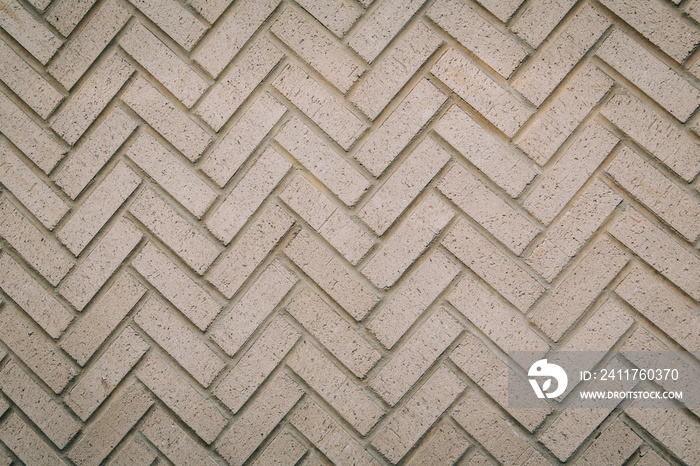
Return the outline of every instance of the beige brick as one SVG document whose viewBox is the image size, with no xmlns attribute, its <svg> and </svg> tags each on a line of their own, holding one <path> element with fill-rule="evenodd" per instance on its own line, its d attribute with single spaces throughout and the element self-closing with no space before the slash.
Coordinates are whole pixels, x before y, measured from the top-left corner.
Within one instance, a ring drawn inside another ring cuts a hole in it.
<svg viewBox="0 0 700 466">
<path fill-rule="evenodd" d="M 700 317 L 692 308 L 672 294 L 660 280 L 644 270 L 636 263 L 630 271 L 615 289 L 615 292 L 633 306 L 652 322 L 683 346 L 690 351 L 700 351 L 700 337 L 694 330 L 700 326 Z"/>
<path fill-rule="evenodd" d="M 297 295 L 287 307 L 288 312 L 298 321 L 326 348 L 358 377 L 364 377 L 368 371 L 372 368 L 381 357 L 380 353 L 376 350 L 344 319 L 339 315 L 315 293 L 309 288 L 305 288 Z"/>
<path fill-rule="evenodd" d="M 450 156 L 433 138 L 428 137 L 405 159 L 401 165 L 384 183 L 373 195 L 357 215 L 379 235 L 384 233 L 449 160 Z"/>
<path fill-rule="evenodd" d="M 142 233 L 128 220 L 121 218 L 108 231 L 82 261 L 61 284 L 58 289 L 59 293 L 78 309 L 82 310 L 109 278 L 119 267 L 123 261 L 136 246 L 141 239 Z"/>
<path fill-rule="evenodd" d="M 4 199 L 0 204 L 0 235 L 36 270 L 53 285 L 57 285 L 73 266 L 72 259 L 56 244 L 51 242 L 47 236 L 30 222 L 22 213 L 18 211 L 8 199 Z M 18 285 L 19 281 L 15 281 Z"/>
<path fill-rule="evenodd" d="M 700 91 L 660 60 L 626 34 L 619 30 L 615 30 L 597 50 L 597 55 L 655 100 L 677 118 L 682 121 L 686 121 L 700 103 Z M 658 82 L 664 82 L 665 86 L 659 86 Z"/>
<path fill-rule="evenodd" d="M 559 285 L 557 289 L 536 309 L 532 316 L 532 321 L 552 339 L 557 342 L 566 331 L 583 313 L 624 266 L 627 262 L 627 257 L 620 249 L 616 247 L 608 237 L 601 237 L 595 245 L 570 272 Z"/>
<path fill-rule="evenodd" d="M 182 5 L 175 1 L 171 0 L 158 0 L 154 1 L 136 0 L 130 0 L 134 5 L 154 22 L 167 34 L 187 51 L 191 51 L 194 46 L 205 32 L 207 28 L 206 24 L 200 20 Z"/>
<path fill-rule="evenodd" d="M 281 374 L 270 382 L 248 410 L 238 417 L 231 427 L 217 443 L 216 449 L 226 460 L 230 465 L 241 466 L 245 461 L 256 449 L 301 397 L 304 393 L 287 375 Z"/>
<path fill-rule="evenodd" d="M 393 418 L 379 433 L 375 438 L 372 443 L 384 456 L 394 463 L 398 462 L 449 406 L 466 387 L 447 367 L 441 366 L 420 388 Z"/>
<path fill-rule="evenodd" d="M 23 8 L 19 2 L 15 0 L 3 0 L 0 12 L 0 26 L 14 39 L 18 42 L 35 58 L 44 65 L 50 60 L 62 44 L 62 41 L 57 37 L 43 24 L 33 16 L 30 12 Z"/>
<path fill-rule="evenodd" d="M 221 306 L 198 284 L 184 272 L 153 244 L 149 242 L 132 262 L 133 267 L 143 276 L 193 323 L 204 332 L 211 322 L 219 313 Z"/>
<path fill-rule="evenodd" d="M 610 88 L 614 84 L 611 79 L 592 65 L 588 64 L 583 68 L 563 87 L 562 91 L 547 109 L 540 112 L 538 119 L 518 145 L 529 157 L 540 165 L 545 165 L 560 146 L 570 135 Z"/>
<path fill-rule="evenodd" d="M 494 463 L 485 456 L 479 452 L 475 452 L 474 454 L 470 456 L 466 465 L 471 466 L 491 466 L 497 463 Z"/>
<path fill-rule="evenodd" d="M 665 460 L 658 455 L 655 451 L 651 450 L 645 453 L 636 464 L 636 466 L 665 466 L 670 464 Z"/>
<path fill-rule="evenodd" d="M 505 23 L 523 2 L 523 0 L 482 0 L 481 4 L 499 19 Z"/>
<path fill-rule="evenodd" d="M 0 39 L 0 79 L 11 89 L 42 118 L 46 119 L 63 98 L 62 94 L 53 87 L 53 85 L 23 59 L 4 41 Z"/>
<path fill-rule="evenodd" d="M 334 0 L 326 2 L 317 2 L 313 0 L 300 0 L 298 3 L 308 12 L 314 16 L 319 21 L 328 29 L 332 31 L 337 37 L 342 37 L 358 18 L 360 15 L 359 7 L 351 0 Z"/>
<path fill-rule="evenodd" d="M 56 350 L 51 341 L 41 332 L 39 328 L 22 315 L 14 306 L 6 302 L 0 315 L 0 340 L 25 364 L 33 371 L 58 395 L 76 375 L 76 371 L 63 354 Z"/>
<path fill-rule="evenodd" d="M 28 425 L 27 425 L 17 413 L 13 412 L 7 418 L 2 426 L 0 426 L 0 439 L 25 464 L 48 465 L 66 464 L 40 436 Z"/>
<path fill-rule="evenodd" d="M 375 63 L 372 69 L 366 73 L 365 79 L 356 87 L 350 100 L 371 119 L 375 118 L 410 79 L 441 43 L 441 39 L 423 23 L 417 22 L 409 26 L 408 32 L 400 37 L 384 57 Z"/>
<path fill-rule="evenodd" d="M 185 217 L 168 204 L 152 189 L 146 187 L 129 207 L 129 211 L 152 232 L 199 274 L 203 274 L 219 254 L 218 247 L 203 234 L 190 224 Z"/>
<path fill-rule="evenodd" d="M 119 41 L 120 46 L 135 60 L 140 64 L 185 105 L 190 108 L 208 87 L 207 82 L 194 71 L 143 25 L 137 22 Z M 142 0 L 134 0 L 133 3 L 140 7 L 146 6 L 146 12 L 155 13 L 162 6 L 170 9 L 166 12 L 161 10 L 160 19 L 174 20 L 179 12 L 183 19 L 187 16 L 199 26 L 204 26 L 195 20 L 193 16 L 176 2 L 168 0 L 161 0 L 157 2 L 146 2 Z M 184 25 L 178 25 L 177 31 L 184 31 Z"/>
<path fill-rule="evenodd" d="M 426 124 L 447 98 L 431 84 L 423 78 L 404 99 L 373 132 L 373 133 L 353 156 L 377 178 L 414 137 L 419 130 Z"/>
<path fill-rule="evenodd" d="M 80 429 L 80 425 L 74 420 L 66 409 L 58 403 L 48 394 L 22 369 L 11 359 L 0 373 L 0 388 L 4 394 L 34 422 L 41 430 L 45 434 L 60 448 L 64 448 Z"/>
<path fill-rule="evenodd" d="M 34 279 L 16 262 L 5 252 L 0 259 L 0 286 L 4 292 L 28 314 L 38 324 L 53 338 L 58 338 L 73 319 L 73 317 L 57 299 Z M 38 249 L 41 249 L 39 245 L 43 245 L 47 243 L 37 242 Z"/>
<path fill-rule="evenodd" d="M 226 134 L 200 167 L 205 173 L 221 187 L 225 186 L 231 178 L 248 158 L 286 111 L 286 108 L 265 92 L 251 104 Z"/>
<path fill-rule="evenodd" d="M 104 179 L 84 200 L 58 232 L 57 236 L 75 256 L 79 255 L 88 244 L 140 184 L 142 179 L 121 160 L 115 167 Z"/>
<path fill-rule="evenodd" d="M 96 0 L 89 0 L 85 2 L 77 2 L 74 0 L 58 0 L 51 3 L 50 7 L 47 12 L 45 19 L 59 31 L 64 36 L 68 37 L 73 30 L 94 4 Z"/>
<path fill-rule="evenodd" d="M 370 382 L 370 387 L 379 395 L 392 406 L 396 404 L 460 333 L 463 329 L 461 325 L 442 308 L 434 312 L 418 329 L 393 356 L 385 366 L 373 376 Z"/>
<path fill-rule="evenodd" d="M 141 358 L 149 346 L 129 325 L 99 358 L 82 375 L 65 398 L 66 404 L 85 422 L 119 384 L 131 369 Z"/>
<path fill-rule="evenodd" d="M 551 282 L 610 215 L 618 204 L 622 201 L 621 197 L 600 180 L 595 180 L 570 207 L 567 211 L 557 222 L 553 223 L 543 239 L 531 253 L 527 261 L 542 277 Z"/>
<path fill-rule="evenodd" d="M 429 464 L 440 465 L 448 465 L 455 464 L 469 446 L 471 445 L 464 435 L 453 426 L 444 421 L 440 421 L 432 431 L 429 437 L 422 441 L 406 463 L 409 466 L 417 466 Z"/>
<path fill-rule="evenodd" d="M 55 183 L 67 194 L 74 200 L 89 183 L 136 128 L 136 123 L 120 107 L 114 107 L 80 146 L 58 170 L 54 178 Z"/>
<path fill-rule="evenodd" d="M 345 430 L 313 401 L 307 396 L 295 411 L 290 422 L 334 464 L 352 464 L 356 466 L 379 465 L 361 445 Z"/>
<path fill-rule="evenodd" d="M 205 18 L 205 19 L 213 24 L 216 20 L 232 2 L 231 0 L 193 0 L 191 3 L 192 8 Z"/>
<path fill-rule="evenodd" d="M 529 118 L 533 112 L 477 66 L 456 50 L 450 48 L 431 69 L 432 73 L 457 93 L 457 94 L 508 136 L 512 137 Z"/>
<path fill-rule="evenodd" d="M 253 464 L 262 466 L 273 465 L 288 465 L 297 464 L 306 451 L 306 447 L 299 442 L 292 434 L 290 434 L 288 429 L 283 429 L 263 451 L 257 458 Z"/>
<path fill-rule="evenodd" d="M 301 231 L 285 249 L 286 255 L 291 259 L 313 280 L 356 320 L 362 320 L 378 301 L 377 295 L 369 287 L 355 276 L 356 272 L 344 264 L 329 251 L 321 247 L 307 231 Z"/>
<path fill-rule="evenodd" d="M 483 227 L 489 231 L 512 251 L 519 255 L 540 231 L 523 215 L 513 208 L 467 170 L 460 165 L 454 165 L 438 185 L 438 189 L 456 204 L 461 209 Z"/>
<path fill-rule="evenodd" d="M 216 78 L 226 66 L 238 53 L 247 41 L 279 4 L 281 0 L 247 0 L 236 3 L 228 12 L 226 16 L 208 33 L 203 44 L 193 55 L 194 60 Z M 210 14 L 207 18 L 210 22 L 214 22 L 214 15 Z M 223 10 L 223 6 L 217 10 Z"/>
<path fill-rule="evenodd" d="M 384 288 L 392 286 L 412 263 L 421 255 L 426 248 L 453 217 L 454 213 L 436 194 L 430 193 L 413 211 L 403 223 L 394 230 L 392 234 L 361 271 L 377 288 Z"/>
<path fill-rule="evenodd" d="M 507 256 L 489 242 L 466 221 L 462 219 L 453 227 L 443 241 L 443 245 L 460 259 L 463 263 L 469 267 L 519 309 L 525 313 L 545 289 Z"/>
<path fill-rule="evenodd" d="M 140 365 L 136 373 L 138 378 L 202 439 L 208 444 L 212 442 L 228 422 L 220 412 L 210 404 L 204 395 L 200 393 L 170 365 L 161 357 L 154 353 L 150 355 L 144 364 Z"/>
<path fill-rule="evenodd" d="M 662 410 L 658 408 L 645 408 L 636 406 L 638 402 L 633 402 L 625 411 L 626 413 L 685 463 L 694 464 L 700 460 L 700 452 L 695 446 L 700 438 L 700 428 L 697 423 L 681 410 L 670 406 L 666 409 Z"/>
<path fill-rule="evenodd" d="M 146 132 L 142 132 L 136 141 L 132 144 L 127 152 L 128 156 L 143 169 L 162 187 L 188 210 L 198 218 L 202 216 L 216 199 L 216 193 L 189 167 L 185 163 L 181 162 L 152 136 Z"/>
<path fill-rule="evenodd" d="M 197 108 L 196 113 L 218 132 L 221 128 L 256 87 L 275 66 L 284 55 L 265 35 L 251 45 L 241 58 L 234 63 L 219 79 L 217 83 L 212 86 L 210 91 Z"/>
<path fill-rule="evenodd" d="M 77 361 L 80 366 L 84 365 L 146 292 L 146 288 L 127 272 L 121 274 L 112 285 L 99 299 L 84 312 L 82 318 L 72 327 L 70 332 L 61 344 L 62 348 Z"/>
<path fill-rule="evenodd" d="M 144 440 L 139 437 L 134 435 L 128 439 L 123 447 L 122 447 L 108 464 L 111 466 L 139 466 L 152 464 L 155 460 L 157 455 L 149 449 Z"/>
<path fill-rule="evenodd" d="M 453 263 L 441 252 L 437 250 L 430 255 L 415 271 L 385 303 L 374 316 L 367 327 L 385 347 L 391 349 L 415 321 L 430 305 L 459 272 L 459 268 Z"/>
<path fill-rule="evenodd" d="M 512 197 L 516 198 L 535 176 L 534 170 L 503 143 L 494 137 L 463 111 L 456 106 L 452 106 L 435 126 L 435 131 L 479 169 Z"/>
<path fill-rule="evenodd" d="M 623 464 L 642 443 L 641 439 L 628 427 L 619 419 L 619 418 L 614 421 L 612 425 L 605 430 L 585 452 L 582 457 L 578 460 L 577 464 L 588 465 L 613 464 Z"/>
<path fill-rule="evenodd" d="M 700 170 L 700 146 L 685 133 L 681 131 L 663 116 L 628 93 L 623 91 L 612 98 L 602 110 L 602 114 L 639 143 L 670 168 L 681 176 L 687 181 L 691 181 Z"/>
<path fill-rule="evenodd" d="M 273 83 L 274 87 L 279 91 L 342 147 L 347 150 L 364 131 L 367 126 L 345 106 L 343 99 L 327 90 L 299 67 L 288 63 Z"/>
<path fill-rule="evenodd" d="M 538 47 L 543 40 L 547 37 L 574 4 L 575 0 L 544 0 L 537 2 L 528 2 L 524 8 L 523 13 L 509 27 L 533 47 Z"/>
<path fill-rule="evenodd" d="M 351 206 L 355 204 L 360 197 L 369 186 L 369 182 L 330 146 L 314 133 L 298 118 L 294 116 L 276 136 L 276 140 L 307 169 L 345 203 Z"/>
<path fill-rule="evenodd" d="M 427 15 L 443 29 L 497 72 L 507 78 L 518 66 L 527 54 L 520 45 L 511 38 L 482 18 L 471 6 L 463 4 L 458 0 L 439 0 L 428 10 Z"/>
<path fill-rule="evenodd" d="M 192 464 L 214 466 L 217 464 L 207 453 L 207 451 L 173 420 L 161 407 L 157 407 L 149 416 L 141 426 L 141 430 L 148 440 L 152 443 L 171 461 L 175 464 Z"/>
<path fill-rule="evenodd" d="M 631 149 L 626 146 L 615 158 L 606 171 L 621 185 L 635 197 L 678 231 L 690 241 L 694 241 L 700 233 L 700 203 Z"/>
<path fill-rule="evenodd" d="M 525 200 L 524 207 L 544 223 L 548 225 L 574 196 L 614 147 L 618 141 L 611 133 L 598 124 L 593 124 L 588 126 L 578 135 L 573 143 L 540 179 L 539 183 L 532 191 Z"/>
<path fill-rule="evenodd" d="M 69 91 L 93 63 L 112 39 L 128 20 L 130 16 L 129 11 L 120 3 L 116 0 L 109 0 L 98 7 L 97 11 L 88 21 L 85 25 L 62 49 L 57 57 L 46 70 L 59 81 Z"/>
<path fill-rule="evenodd" d="M 350 262 L 354 265 L 361 259 L 374 244 L 373 239 L 364 231 L 344 212 L 333 204 L 332 200 L 301 175 L 297 175 L 280 195 L 281 199 L 294 210 L 317 231 Z"/>
<path fill-rule="evenodd" d="M 202 341 L 201 337 L 179 320 L 164 306 L 151 296 L 135 316 L 134 321 L 188 372 L 204 387 L 208 387 L 219 372 L 224 368 L 224 364 L 219 357 Z M 171 335 L 177 335 L 177 338 L 172 338 Z"/>
<path fill-rule="evenodd" d="M 223 378 L 214 391 L 215 396 L 234 412 L 238 412 L 242 407 L 290 350 L 299 338 L 299 333 L 281 317 L 277 317 L 270 324 L 228 374 Z"/>
<path fill-rule="evenodd" d="M 177 107 L 161 93 L 141 76 L 132 82 L 122 99 L 151 126 L 170 142 L 191 161 L 196 161 L 211 141 L 211 137 L 183 111 Z"/>
<path fill-rule="evenodd" d="M 233 356 L 271 313 L 294 285 L 297 279 L 283 264 L 276 260 L 260 275 L 252 286 L 241 297 L 229 313 L 219 320 L 210 333 L 211 337 L 229 356 Z"/>
<path fill-rule="evenodd" d="M 697 279 L 700 268 L 700 258 L 694 253 L 682 246 L 675 240 L 632 208 L 628 208 L 609 228 L 609 232 L 658 271 L 672 281 L 696 300 L 700 300 L 700 283 Z"/>
</svg>

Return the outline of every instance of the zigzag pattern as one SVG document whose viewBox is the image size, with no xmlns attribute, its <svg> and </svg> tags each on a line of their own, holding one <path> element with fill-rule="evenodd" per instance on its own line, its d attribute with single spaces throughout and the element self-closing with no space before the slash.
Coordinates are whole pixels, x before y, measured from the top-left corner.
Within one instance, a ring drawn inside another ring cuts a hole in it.
<svg viewBox="0 0 700 466">
<path fill-rule="evenodd" d="M 511 351 L 666 349 L 684 351 L 700 372 L 700 295 L 700 51 L 700 3 L 695 1 L 553 0 L 190 0 L 0 0 L 0 465 L 21 464 L 462 464 L 700 464 L 700 411 L 673 401 L 665 411 L 616 402 L 603 409 L 554 411 L 545 403 L 529 409 L 508 409 L 505 378 L 509 368 L 524 372 Z"/>
</svg>

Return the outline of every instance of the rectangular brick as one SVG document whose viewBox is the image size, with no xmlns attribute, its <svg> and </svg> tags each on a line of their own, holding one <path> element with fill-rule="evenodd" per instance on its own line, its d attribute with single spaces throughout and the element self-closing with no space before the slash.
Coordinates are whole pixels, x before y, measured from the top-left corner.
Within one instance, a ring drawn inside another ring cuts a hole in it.
<svg viewBox="0 0 700 466">
<path fill-rule="evenodd" d="M 700 268 L 700 258 L 694 253 L 684 247 L 658 227 L 645 218 L 634 209 L 629 207 L 609 228 L 609 232 L 644 260 L 695 299 L 700 301 L 700 283 L 697 279 Z"/>
<path fill-rule="evenodd" d="M 605 41 L 597 51 L 597 55 L 655 100 L 678 119 L 685 122 L 700 103 L 700 91 L 672 69 L 633 39 L 620 30 L 615 30 Z M 658 82 L 664 82 L 665 86 L 659 86 Z M 670 26 L 664 26 L 665 30 Z"/>
<path fill-rule="evenodd" d="M 342 147 L 347 150 L 365 130 L 366 126 L 345 104 L 343 98 L 328 91 L 313 78 L 299 67 L 293 64 L 287 64 L 275 80 L 272 85 L 313 121 L 335 141 Z"/>
<path fill-rule="evenodd" d="M 540 44 L 551 32 L 576 2 L 573 0 L 544 0 L 537 2 L 528 2 L 524 8 L 522 13 L 513 23 L 509 25 L 512 30 L 527 42 L 534 48 L 537 48 Z"/>
<path fill-rule="evenodd" d="M 189 223 L 184 215 L 177 211 L 160 197 L 156 192 L 149 188 L 145 188 L 129 207 L 129 211 L 152 232 L 199 274 L 203 274 L 219 254 L 218 247 L 201 232 Z"/>
<path fill-rule="evenodd" d="M 512 137 L 529 118 L 533 112 L 492 78 L 459 52 L 451 47 L 431 69 L 432 73 L 453 90 L 463 99 L 508 136 Z"/>
<path fill-rule="evenodd" d="M 49 464 L 53 465 L 60 464 L 66 464 L 42 438 L 27 424 L 22 419 L 17 413 L 13 412 L 7 418 L 2 426 L 0 426 L 0 439 L 24 464 Z"/>
<path fill-rule="evenodd" d="M 84 312 L 82 317 L 72 328 L 69 334 L 61 343 L 61 347 L 79 363 L 80 367 L 84 365 L 146 292 L 146 288 L 127 272 L 120 275 L 109 289 L 88 310 Z"/>
<path fill-rule="evenodd" d="M 521 311 L 526 312 L 539 296 L 544 292 L 544 288 L 538 283 L 526 272 L 501 251 L 489 242 L 465 220 L 461 219 L 450 231 L 443 241 L 443 245 L 466 265 L 479 275 Z"/>
<path fill-rule="evenodd" d="M 113 391 L 136 363 L 138 362 L 150 346 L 129 326 L 124 330 L 102 355 L 87 370 L 83 372 L 78 381 L 65 398 L 66 404 L 85 422 Z"/>
<path fill-rule="evenodd" d="M 56 0 L 58 1 L 52 2 L 45 18 L 47 22 L 54 26 L 63 36 L 68 37 L 73 30 L 94 4 L 96 0 L 89 0 L 85 2 L 77 2 L 74 0 Z"/>
<path fill-rule="evenodd" d="M 251 155 L 265 137 L 286 111 L 287 109 L 266 92 L 256 99 L 245 111 L 238 120 L 223 137 L 219 143 L 200 166 L 201 170 L 221 187 L 225 186 L 231 178 Z"/>
<path fill-rule="evenodd" d="M 396 171 L 389 176 L 363 207 L 357 216 L 379 235 L 383 234 L 450 159 L 450 154 L 432 138 L 428 137 L 405 159 Z"/>
<path fill-rule="evenodd" d="M 466 158 L 504 190 L 513 198 L 517 197 L 536 175 L 530 165 L 510 150 L 508 146 L 494 137 L 457 106 L 453 105 L 443 116 L 435 126 L 435 131 Z"/>
<path fill-rule="evenodd" d="M 362 81 L 354 90 L 350 101 L 372 119 L 376 118 L 379 114 L 407 82 L 413 77 L 420 67 L 440 45 L 441 39 L 429 28 L 422 23 L 417 22 L 409 26 L 408 32 L 400 37 L 384 57 L 374 63 L 372 69 L 368 71 Z"/>
<path fill-rule="evenodd" d="M 0 203 L 0 235 L 37 271 L 53 285 L 57 285 L 73 266 L 72 260 L 57 243 L 51 241 L 49 237 L 35 226 L 7 199 L 3 199 Z M 15 281 L 19 284 L 23 281 Z"/>
<path fill-rule="evenodd" d="M 471 6 L 462 3 L 458 0 L 439 0 L 428 10 L 427 15 L 443 29 L 481 59 L 498 73 L 507 78 L 518 66 L 527 54 L 519 44 L 499 29 L 493 26 L 479 15 Z"/>
<path fill-rule="evenodd" d="M 115 167 L 91 193 L 85 197 L 83 201 L 66 223 L 65 222 L 56 235 L 74 255 L 78 256 L 88 244 L 140 184 L 142 179 L 122 161 L 119 161 Z"/>
<path fill-rule="evenodd" d="M 122 97 L 123 101 L 128 105 L 159 133 L 179 150 L 192 162 L 196 161 L 211 141 L 210 135 L 198 125 L 181 109 L 177 107 L 167 98 L 141 76 L 138 76 L 130 85 Z"/>
<path fill-rule="evenodd" d="M 275 66 L 284 55 L 266 36 L 262 36 L 250 46 L 248 50 L 219 78 L 218 82 L 211 86 L 211 90 L 197 107 L 196 113 L 218 132 L 219 130 Z"/>
<path fill-rule="evenodd" d="M 214 395 L 235 413 L 239 411 L 242 407 L 290 350 L 299 338 L 299 333 L 281 317 L 276 317 L 258 338 L 233 368 L 221 381 L 214 390 Z"/>
<path fill-rule="evenodd" d="M 358 273 L 346 265 L 339 259 L 333 256 L 331 252 L 319 245 L 307 231 L 301 231 L 288 245 L 285 249 L 286 255 L 291 259 L 313 280 L 356 320 L 362 320 L 379 300 L 373 291 L 354 274 Z"/>
<path fill-rule="evenodd" d="M 53 346 L 53 342 L 48 339 L 39 328 L 27 319 L 13 306 L 6 301 L 0 316 L 0 339 L 14 354 L 46 383 L 58 395 L 75 376 L 77 372 L 67 358 Z"/>
<path fill-rule="evenodd" d="M 141 426 L 141 430 L 146 437 L 152 444 L 157 445 L 159 451 L 163 453 L 167 458 L 175 464 L 185 464 L 213 466 L 217 464 L 207 453 L 207 450 L 196 441 L 184 430 L 160 407 L 156 407 L 146 420 Z"/>
<path fill-rule="evenodd" d="M 218 355 L 206 345 L 199 335 L 193 331 L 177 318 L 164 306 L 151 296 L 135 316 L 134 321 L 159 345 L 167 352 L 204 387 L 208 387 L 216 376 L 224 368 L 224 364 Z M 177 338 L 171 337 L 177 334 Z"/>
<path fill-rule="evenodd" d="M 7 295 L 16 303 L 38 324 L 53 338 L 58 338 L 74 318 L 57 299 L 48 291 L 44 288 L 16 262 L 5 252 L 0 259 L 0 286 Z M 39 245 L 46 243 L 35 243 Z"/>
<path fill-rule="evenodd" d="M 550 170 L 541 177 L 539 183 L 530 193 L 523 204 L 526 209 L 548 226 L 558 214 L 596 170 L 619 140 L 608 131 L 598 124 L 591 124 L 578 134 L 575 140 L 566 150 L 559 159 L 555 161 Z"/>
<path fill-rule="evenodd" d="M 598 465 L 607 462 L 611 464 L 623 464 L 637 449 L 642 444 L 642 440 L 628 427 L 619 419 L 619 418 L 614 421 L 612 425 L 605 430 L 585 452 L 577 462 L 585 466 L 590 465 Z"/>
<path fill-rule="evenodd" d="M 323 192 L 301 175 L 297 175 L 294 179 L 280 194 L 280 198 L 295 211 L 317 231 L 352 264 L 356 265 L 373 245 L 375 241 L 342 210 L 335 205 Z"/>
<path fill-rule="evenodd" d="M 175 1 L 171 0 L 158 0 L 154 1 L 136 0 L 129 1 L 147 16 L 155 23 L 169 36 L 186 50 L 190 52 L 207 29 L 207 25 L 190 12 L 187 8 Z"/>
<path fill-rule="evenodd" d="M 317 2 L 313 0 L 300 0 L 298 2 L 305 10 L 311 14 L 327 28 L 333 32 L 337 37 L 342 37 L 358 18 L 361 14 L 361 11 L 357 4 L 351 0 L 336 0 L 329 2 Z"/>
<path fill-rule="evenodd" d="M 636 466 L 662 466 L 671 465 L 667 461 L 662 458 L 653 450 L 648 450 L 640 459 L 636 464 Z"/>
<path fill-rule="evenodd" d="M 218 314 L 222 306 L 214 300 L 199 284 L 192 279 L 155 246 L 149 242 L 132 262 L 133 267 L 143 276 L 193 323 L 204 332 L 211 322 Z"/>
<path fill-rule="evenodd" d="M 136 123 L 120 107 L 114 107 L 97 126 L 97 127 L 59 169 L 54 178 L 55 183 L 69 196 L 74 199 L 78 196 L 136 128 Z"/>
<path fill-rule="evenodd" d="M 460 333 L 463 329 L 459 323 L 442 308 L 436 311 L 425 321 L 420 326 L 400 348 L 380 371 L 373 375 L 369 386 L 379 395 L 392 406 L 396 404 Z"/>
<path fill-rule="evenodd" d="M 4 41 L 0 39 L 0 79 L 11 89 L 42 118 L 46 119 L 63 98 L 62 94 L 54 88 L 50 82 L 32 67 L 22 58 Z"/>
<path fill-rule="evenodd" d="M 120 449 L 108 464 L 111 466 L 131 466 L 150 465 L 156 460 L 157 456 L 155 453 L 150 450 L 144 440 L 137 436 L 133 435 L 126 441 L 124 446 Z"/>
<path fill-rule="evenodd" d="M 554 99 L 549 107 L 539 113 L 538 119 L 528 132 L 518 144 L 521 149 L 533 160 L 540 165 L 545 165 L 563 142 L 565 141 L 612 86 L 613 82 L 609 77 L 589 63 L 581 69 L 572 79 L 568 81 L 560 94 Z"/>
<path fill-rule="evenodd" d="M 290 433 L 288 429 L 284 429 L 274 438 L 257 458 L 253 465 L 263 466 L 277 463 L 282 464 L 297 464 L 302 457 L 306 452 L 306 447 Z"/>
<path fill-rule="evenodd" d="M 160 356 L 153 352 L 148 358 L 137 370 L 137 377 L 201 438 L 208 444 L 212 442 L 228 422 L 220 412 L 210 404 L 203 394 L 199 393 L 191 384 Z"/>
<path fill-rule="evenodd" d="M 438 189 L 468 215 L 490 232 L 513 252 L 519 255 L 535 237 L 540 232 L 525 216 L 513 208 L 467 170 L 460 165 L 453 165 L 450 170 L 442 179 L 438 185 Z"/>
<path fill-rule="evenodd" d="M 669 120 L 628 93 L 623 91 L 612 98 L 601 111 L 603 115 L 643 146 L 666 165 L 687 181 L 691 181 L 700 170 L 700 146 L 684 132 Z"/>
<path fill-rule="evenodd" d="M 369 182 L 352 166 L 331 147 L 312 131 L 297 117 L 293 117 L 282 129 L 275 138 L 284 148 L 346 204 L 350 206 L 354 205 L 369 186 Z"/>
<path fill-rule="evenodd" d="M 208 83 L 184 62 L 166 45 L 144 26 L 137 21 L 119 41 L 120 46 L 135 60 L 140 64 L 189 109 L 208 88 Z M 162 11 L 163 19 L 170 18 L 174 19 L 176 14 L 174 10 L 180 9 L 178 20 L 177 31 L 186 31 L 186 19 L 194 20 L 196 25 L 204 26 L 175 1 L 163 0 L 156 2 L 149 2 L 132 0 L 139 8 L 146 6 L 143 10 L 146 14 L 155 12 L 162 6 L 169 8 L 169 12 Z M 191 28 L 188 32 L 194 32 Z"/>
<path fill-rule="evenodd" d="M 208 229 L 225 244 L 229 243 L 275 188 L 290 169 L 292 165 L 273 148 L 269 147 L 248 171 L 206 222 Z"/>
<path fill-rule="evenodd" d="M 437 463 L 440 464 L 454 464 L 463 454 L 470 445 L 470 443 L 463 434 L 454 427 L 445 421 L 440 421 L 435 428 L 432 429 L 432 433 L 419 444 L 405 464 L 409 466 L 418 466 Z"/>
<path fill-rule="evenodd" d="M 99 241 L 83 260 L 60 285 L 58 289 L 59 293 L 78 309 L 82 310 L 97 292 L 119 267 L 124 260 L 135 247 L 141 239 L 142 233 L 128 220 L 121 217 Z"/>
<path fill-rule="evenodd" d="M 506 24 L 508 20 L 523 2 L 523 0 L 482 0 L 481 4 L 500 20 Z"/>
<path fill-rule="evenodd" d="M 127 152 L 128 156 L 154 179 L 156 183 L 162 187 L 196 217 L 200 218 L 216 199 L 216 193 L 188 166 L 179 160 L 166 148 L 162 145 L 152 136 L 146 132 L 142 132 L 136 141 L 132 144 Z"/>
<path fill-rule="evenodd" d="M 129 11 L 120 3 L 116 0 L 109 0 L 98 7 L 97 11 L 77 34 L 62 49 L 59 55 L 46 70 L 57 79 L 69 91 L 93 63 L 131 16 Z"/>
<path fill-rule="evenodd" d="M 48 394 L 22 369 L 11 359 L 0 373 L 0 389 L 9 398 L 39 427 L 44 434 L 61 449 L 79 432 L 80 426 L 63 406 L 58 403 Z"/>
<path fill-rule="evenodd" d="M 57 37 L 43 24 L 33 16 L 30 12 L 23 8 L 19 2 L 15 0 L 7 0 L 3 2 L 3 8 L 0 12 L 0 26 L 40 62 L 45 65 L 53 56 L 62 44 L 62 41 Z"/>
<path fill-rule="evenodd" d="M 429 120 L 445 101 L 447 97 L 441 93 L 428 80 L 422 79 L 402 101 L 373 132 L 360 148 L 353 156 L 357 160 L 377 178 L 384 171 Z"/>
<path fill-rule="evenodd" d="M 234 355 L 275 308 L 297 281 L 296 277 L 277 259 L 259 276 L 255 282 L 238 301 L 228 314 L 219 320 L 210 333 L 211 338 L 230 356 Z"/>
<path fill-rule="evenodd" d="M 386 458 L 395 463 L 402 458 L 466 387 L 464 383 L 457 378 L 454 373 L 443 365 L 415 392 L 409 401 L 396 413 L 391 421 L 385 425 L 375 438 L 372 443 Z"/>
<path fill-rule="evenodd" d="M 232 3 L 231 0 L 193 0 L 191 3 L 192 8 L 205 18 L 209 23 L 214 23 L 224 10 Z"/>
</svg>

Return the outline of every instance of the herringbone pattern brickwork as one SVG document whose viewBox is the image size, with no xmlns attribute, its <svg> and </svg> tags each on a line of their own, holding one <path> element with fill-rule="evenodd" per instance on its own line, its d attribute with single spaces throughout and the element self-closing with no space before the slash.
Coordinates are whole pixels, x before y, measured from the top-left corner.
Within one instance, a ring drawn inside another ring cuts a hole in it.
<svg viewBox="0 0 700 466">
<path fill-rule="evenodd" d="M 294 464 L 519 465 L 552 464 L 629 465 L 700 464 L 700 410 L 672 401 L 665 410 L 644 408 L 626 400 L 595 409 L 508 408 L 507 370 L 526 371 L 511 351 L 666 349 L 683 351 L 700 371 L 700 50 L 700 1 L 687 0 L 0 0 L 0 465 Z"/>
</svg>

